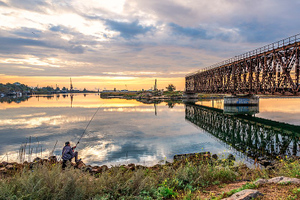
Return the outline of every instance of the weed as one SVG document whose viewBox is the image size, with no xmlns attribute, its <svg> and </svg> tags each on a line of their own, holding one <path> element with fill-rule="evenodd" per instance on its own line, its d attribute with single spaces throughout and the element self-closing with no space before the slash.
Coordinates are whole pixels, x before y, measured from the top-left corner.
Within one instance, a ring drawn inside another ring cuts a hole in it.
<svg viewBox="0 0 300 200">
<path fill-rule="evenodd" d="M 218 181 L 214 181 L 213 180 L 212 185 L 219 185 L 220 183 L 220 181 L 216 180 Z"/>
<path fill-rule="evenodd" d="M 296 160 L 292 161 L 288 160 L 284 162 L 281 162 L 281 166 L 282 165 L 279 169 L 280 169 L 279 172 L 280 175 L 283 175 L 291 177 L 300 178 L 300 161 L 298 160 Z"/>
<path fill-rule="evenodd" d="M 157 196 L 160 198 L 171 198 L 171 197 L 175 198 L 178 194 L 179 193 L 175 192 L 174 187 L 169 187 L 168 185 L 168 181 L 170 180 L 166 179 L 162 184 L 160 184 L 157 190 Z"/>
</svg>

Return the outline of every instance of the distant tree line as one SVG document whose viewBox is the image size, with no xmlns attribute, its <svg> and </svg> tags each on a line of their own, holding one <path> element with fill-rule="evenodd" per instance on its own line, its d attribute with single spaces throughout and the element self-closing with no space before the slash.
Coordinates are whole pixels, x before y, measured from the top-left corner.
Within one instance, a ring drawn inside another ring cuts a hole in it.
<svg viewBox="0 0 300 200">
<path fill-rule="evenodd" d="M 8 94 L 14 92 L 18 92 L 25 93 L 33 91 L 31 90 L 33 89 L 24 84 L 16 83 L 13 84 L 9 83 L 4 84 L 0 83 L 0 93 Z"/>
<path fill-rule="evenodd" d="M 54 88 L 50 86 L 44 87 L 30 87 L 24 84 L 22 84 L 17 82 L 15 83 L 8 83 L 4 84 L 0 83 L 0 93 L 7 94 L 11 94 L 15 92 L 19 92 L 25 94 L 29 94 L 33 93 L 40 94 L 45 94 L 54 93 L 59 91 L 61 90 L 57 87 L 55 90 Z"/>
<path fill-rule="evenodd" d="M 54 88 L 50 86 L 42 87 L 30 87 L 24 84 L 18 83 L 20 82 L 16 82 L 14 83 L 8 83 L 4 84 L 0 83 L 0 94 L 3 94 L 7 95 L 12 94 L 15 92 L 19 92 L 23 94 L 46 94 L 57 93 L 76 92 L 93 92 L 95 91 L 90 91 L 85 88 L 84 89 L 83 91 L 75 90 L 70 91 L 68 88 L 64 87 L 60 89 L 59 87 Z"/>
</svg>

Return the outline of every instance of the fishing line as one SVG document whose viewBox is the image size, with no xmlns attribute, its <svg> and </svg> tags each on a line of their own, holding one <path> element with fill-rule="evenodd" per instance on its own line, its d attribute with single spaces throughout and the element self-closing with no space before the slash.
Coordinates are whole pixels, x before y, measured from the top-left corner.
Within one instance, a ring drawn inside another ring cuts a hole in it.
<svg viewBox="0 0 300 200">
<path fill-rule="evenodd" d="M 96 111 L 87 125 L 81 136 L 76 145 L 76 148 L 77 146 L 85 133 L 88 127 L 92 121 L 96 114 L 100 108 L 100 105 Z"/>
</svg>

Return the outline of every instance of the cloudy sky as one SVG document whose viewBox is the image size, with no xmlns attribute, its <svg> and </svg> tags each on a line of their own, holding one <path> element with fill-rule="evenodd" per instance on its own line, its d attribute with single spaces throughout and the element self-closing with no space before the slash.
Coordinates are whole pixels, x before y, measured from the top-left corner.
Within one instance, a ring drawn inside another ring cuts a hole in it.
<svg viewBox="0 0 300 200">
<path fill-rule="evenodd" d="M 191 72 L 270 43 L 300 33 L 300 23 L 299 0 L 169 0 L 21 0 L 0 0 L 0 83 L 18 81 L 33 86 L 59 85 L 68 87 L 71 76 L 74 86 L 78 88 L 122 89 L 148 89 L 152 87 L 157 77 L 159 88 L 164 88 L 169 82 L 175 84 L 178 89 L 184 89 L 184 75 Z"/>
</svg>

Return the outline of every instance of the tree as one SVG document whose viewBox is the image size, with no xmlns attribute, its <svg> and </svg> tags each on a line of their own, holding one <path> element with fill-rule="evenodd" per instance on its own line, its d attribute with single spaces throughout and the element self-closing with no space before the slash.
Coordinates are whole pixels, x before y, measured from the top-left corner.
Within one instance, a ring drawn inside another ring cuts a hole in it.
<svg viewBox="0 0 300 200">
<path fill-rule="evenodd" d="M 176 90 L 176 88 L 173 84 L 169 84 L 167 88 L 166 86 L 167 91 L 170 91 L 171 92 Z"/>
</svg>

